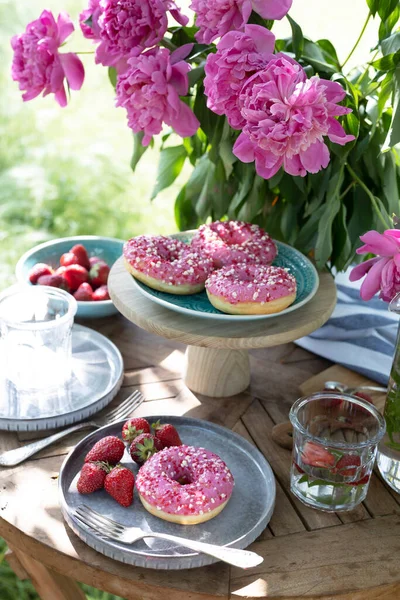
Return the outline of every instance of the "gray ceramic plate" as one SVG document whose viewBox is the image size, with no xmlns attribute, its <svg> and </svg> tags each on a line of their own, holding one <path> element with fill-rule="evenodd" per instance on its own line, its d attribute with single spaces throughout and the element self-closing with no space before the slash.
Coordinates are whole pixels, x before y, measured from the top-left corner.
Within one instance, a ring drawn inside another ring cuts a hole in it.
<svg viewBox="0 0 400 600">
<path fill-rule="evenodd" d="M 80 442 L 64 461 L 59 478 L 59 498 L 64 518 L 75 533 L 91 547 L 109 557 L 132 565 L 157 569 L 182 569 L 200 567 L 217 561 L 212 558 L 175 545 L 170 542 L 148 538 L 130 545 L 102 538 L 78 523 L 74 516 L 74 509 L 84 503 L 102 514 L 128 526 L 138 526 L 147 531 L 164 532 L 218 545 L 245 548 L 259 536 L 270 520 L 275 502 L 275 480 L 270 466 L 261 453 L 242 437 L 227 429 L 202 420 L 172 416 L 149 417 L 150 423 L 160 419 L 176 426 L 184 444 L 204 447 L 218 454 L 227 464 L 235 479 L 234 491 L 226 508 L 214 519 L 199 525 L 187 526 L 167 522 L 148 513 L 143 507 L 135 491 L 134 504 L 129 508 L 120 507 L 103 489 L 85 497 L 76 491 L 76 482 L 86 454 L 96 441 L 107 435 L 120 435 L 122 423 L 107 426 L 89 435 Z M 136 473 L 138 469 L 126 450 L 121 462 Z"/>
<path fill-rule="evenodd" d="M 34 391 L 26 392 L 23 398 L 17 398 L 14 390 L 7 389 L 0 376 L 0 429 L 12 431 L 39 431 L 59 427 L 78 422 L 91 416 L 109 404 L 121 387 L 123 376 L 123 359 L 117 347 L 104 336 L 89 328 L 74 324 L 72 332 L 72 370 L 73 374 L 68 384 L 54 390 L 49 390 L 45 393 Z"/>
</svg>

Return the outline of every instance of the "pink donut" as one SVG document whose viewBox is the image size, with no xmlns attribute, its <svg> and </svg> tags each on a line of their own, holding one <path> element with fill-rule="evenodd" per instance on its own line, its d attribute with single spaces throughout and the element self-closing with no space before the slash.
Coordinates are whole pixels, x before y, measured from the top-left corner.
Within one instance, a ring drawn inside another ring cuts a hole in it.
<svg viewBox="0 0 400 600">
<path fill-rule="evenodd" d="M 286 269 L 279 267 L 247 264 L 226 266 L 213 272 L 206 281 L 206 289 L 209 300 L 217 309 L 230 314 L 268 314 L 279 312 L 294 302 L 296 295 L 296 280 Z"/>
<path fill-rule="evenodd" d="M 197 524 L 208 520 L 220 513 L 227 503 L 233 491 L 234 483 L 232 474 L 220 457 L 210 451 L 203 448 L 182 445 L 166 448 L 152 456 L 140 469 L 136 479 L 136 486 L 141 500 L 145 508 L 152 514 L 165 520 L 182 524 Z"/>
<path fill-rule="evenodd" d="M 192 240 L 192 247 L 204 256 L 213 258 L 215 268 L 232 264 L 255 263 L 269 265 L 277 255 L 277 247 L 268 234 L 257 225 L 236 221 L 218 221 L 200 227 Z"/>
<path fill-rule="evenodd" d="M 212 270 L 213 264 L 211 259 L 194 252 L 191 246 L 172 238 L 161 236 L 151 236 L 141 235 L 126 242 L 123 249 L 124 262 L 127 269 L 133 276 L 152 288 L 169 293 L 182 294 L 192 294 L 203 290 L 206 279 Z"/>
</svg>

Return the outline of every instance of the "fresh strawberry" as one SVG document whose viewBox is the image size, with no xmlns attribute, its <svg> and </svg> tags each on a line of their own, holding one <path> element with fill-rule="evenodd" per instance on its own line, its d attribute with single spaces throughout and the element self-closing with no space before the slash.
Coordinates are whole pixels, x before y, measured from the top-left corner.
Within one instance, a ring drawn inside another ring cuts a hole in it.
<svg viewBox="0 0 400 600">
<path fill-rule="evenodd" d="M 304 474 L 306 472 L 295 462 L 293 462 L 293 464 L 296 469 L 300 474 Z"/>
<path fill-rule="evenodd" d="M 110 270 L 109 266 L 104 263 L 97 263 L 93 266 L 92 266 L 89 273 L 90 281 L 93 287 L 98 287 L 107 284 L 108 276 Z"/>
<path fill-rule="evenodd" d="M 370 395 L 367 394 L 361 391 L 357 391 L 354 393 L 354 397 L 355 396 L 366 401 L 367 402 L 373 404 L 373 400 Z"/>
<path fill-rule="evenodd" d="M 80 494 L 88 494 L 104 487 L 104 482 L 107 474 L 110 470 L 110 466 L 106 463 L 102 462 L 90 462 L 83 465 L 77 484 L 77 489 Z"/>
<path fill-rule="evenodd" d="M 117 465 L 105 476 L 104 487 L 107 493 L 111 495 L 121 506 L 128 507 L 133 503 L 134 474 L 128 469 L 120 465 Z"/>
<path fill-rule="evenodd" d="M 139 417 L 131 418 L 125 422 L 122 428 L 122 436 L 123 440 L 130 443 L 137 437 L 142 433 L 146 433 L 150 434 L 150 426 L 146 419 Z"/>
<path fill-rule="evenodd" d="M 63 277 L 67 283 L 69 288 L 72 292 L 76 291 L 82 283 L 86 283 L 88 280 L 88 272 L 85 268 L 77 264 L 66 267 L 64 272 Z"/>
<path fill-rule="evenodd" d="M 60 265 L 64 267 L 71 266 L 69 265 L 75 264 L 79 264 L 77 256 L 71 252 L 67 252 L 62 255 L 60 259 Z"/>
<path fill-rule="evenodd" d="M 104 264 L 108 264 L 103 259 L 97 256 L 94 256 L 89 258 L 90 267 L 91 267 L 98 263 Z"/>
<path fill-rule="evenodd" d="M 102 285 L 96 289 L 93 293 L 93 300 L 96 301 L 110 300 L 110 296 L 109 294 L 107 285 Z"/>
<path fill-rule="evenodd" d="M 357 473 L 357 469 L 361 466 L 361 458 L 357 455 L 346 454 L 341 457 L 332 470 L 332 473 L 337 473 L 345 477 L 353 476 Z"/>
<path fill-rule="evenodd" d="M 152 428 L 154 435 L 161 443 L 163 448 L 173 446 L 179 446 L 183 444 L 178 433 L 176 429 L 173 425 L 169 424 L 162 424 L 158 421 L 152 424 Z"/>
<path fill-rule="evenodd" d="M 54 274 L 64 276 L 64 275 L 66 268 L 65 266 L 59 266 L 54 272 Z"/>
<path fill-rule="evenodd" d="M 77 290 L 73 295 L 77 301 L 92 301 L 93 299 L 93 290 L 89 283 L 82 283 Z"/>
<path fill-rule="evenodd" d="M 30 283 L 35 284 L 37 283 L 38 279 L 42 276 L 49 275 L 53 274 L 53 270 L 49 265 L 42 263 L 38 263 L 33 266 L 29 273 L 29 279 Z"/>
<path fill-rule="evenodd" d="M 54 287 L 63 289 L 67 289 L 67 285 L 62 276 L 54 274 L 50 274 L 52 275 L 44 275 L 40 277 L 37 281 L 37 285 L 42 285 Z"/>
<path fill-rule="evenodd" d="M 98 441 L 88 453 L 85 458 L 85 463 L 100 461 L 109 463 L 113 465 L 117 464 L 121 459 L 124 453 L 125 447 L 123 442 L 115 436 L 106 436 Z"/>
<path fill-rule="evenodd" d="M 147 461 L 151 456 L 163 448 L 163 447 L 160 441 L 152 435 L 148 433 L 142 433 L 134 439 L 129 449 L 129 451 L 133 461 L 140 465 Z"/>
<path fill-rule="evenodd" d="M 91 265 L 90 264 L 89 259 L 86 248 L 81 244 L 76 244 L 71 248 L 69 252 L 73 254 L 77 259 L 77 263 L 86 269 L 89 270 Z"/>
<path fill-rule="evenodd" d="M 306 442 L 303 448 L 302 455 L 301 454 L 302 462 L 305 464 L 321 468 L 330 468 L 334 466 L 336 461 L 335 456 L 328 451 L 322 446 L 313 442 Z"/>
<path fill-rule="evenodd" d="M 358 480 L 359 481 L 345 482 L 348 485 L 352 486 L 356 486 L 363 485 L 368 483 L 370 477 L 369 475 L 365 475 L 365 476 Z"/>
</svg>

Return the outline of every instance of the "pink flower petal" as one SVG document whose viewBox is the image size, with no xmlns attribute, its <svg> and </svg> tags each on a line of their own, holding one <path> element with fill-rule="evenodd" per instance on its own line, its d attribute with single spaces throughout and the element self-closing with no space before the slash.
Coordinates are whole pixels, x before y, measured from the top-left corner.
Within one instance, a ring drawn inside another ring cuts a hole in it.
<svg viewBox="0 0 400 600">
<path fill-rule="evenodd" d="M 183 45 L 172 52 L 171 57 L 171 64 L 173 65 L 178 62 L 183 60 L 189 55 L 193 48 L 194 44 L 195 43 L 189 43 Z"/>
<path fill-rule="evenodd" d="M 248 163 L 253 162 L 255 158 L 254 149 L 254 145 L 246 134 L 241 133 L 237 139 L 234 145 L 232 150 L 233 154 L 243 162 Z"/>
<path fill-rule="evenodd" d="M 394 255 L 393 259 L 396 266 L 400 271 L 400 253 L 399 253 L 395 255 Z"/>
<path fill-rule="evenodd" d="M 245 34 L 252 38 L 255 43 L 256 48 L 258 52 L 268 54 L 272 54 L 274 50 L 275 44 L 275 35 L 269 30 L 264 27 L 258 25 L 252 24 L 247 24 L 244 28 Z"/>
<path fill-rule="evenodd" d="M 200 125 L 198 120 L 189 106 L 182 101 L 179 101 L 179 110 L 177 115 L 172 115 L 172 117 L 167 124 L 173 127 L 176 132 L 182 137 L 189 137 L 195 134 Z"/>
<path fill-rule="evenodd" d="M 58 32 L 58 37 L 59 45 L 63 44 L 66 39 L 74 30 L 74 26 L 72 21 L 70 17 L 67 13 L 62 11 L 59 15 L 57 20 Z"/>
<path fill-rule="evenodd" d="M 180 61 L 179 63 L 173 65 L 169 82 L 174 87 L 178 94 L 178 95 L 183 96 L 187 94 L 189 83 L 187 74 L 190 69 L 190 65 L 184 61 Z"/>
<path fill-rule="evenodd" d="M 356 251 L 359 253 L 372 253 L 381 256 L 393 257 L 399 251 L 399 246 L 394 239 L 383 235 L 374 230 L 370 230 L 360 237 L 360 240 L 366 245 Z"/>
<path fill-rule="evenodd" d="M 299 176 L 304 177 L 307 173 L 298 154 L 289 158 L 285 156 L 283 162 L 284 166 L 284 170 L 289 174 L 293 176 Z"/>
<path fill-rule="evenodd" d="M 66 78 L 71 89 L 74 90 L 80 90 L 82 86 L 84 79 L 85 74 L 83 65 L 81 61 L 76 54 L 72 53 L 67 53 L 65 54 L 59 54 L 60 61 L 65 73 Z"/>
<path fill-rule="evenodd" d="M 328 136 L 331 141 L 340 145 L 344 145 L 349 142 L 354 140 L 355 136 L 351 135 L 347 135 L 341 124 L 335 119 L 335 118 L 331 117 L 327 119 L 329 124 Z"/>
<path fill-rule="evenodd" d="M 345 98 L 346 92 L 342 86 L 337 82 L 332 81 L 323 79 L 321 79 L 321 84 L 326 87 L 325 94 L 326 97 L 329 102 L 335 103 L 339 102 Z"/>
<path fill-rule="evenodd" d="M 64 87 L 61 87 L 55 94 L 55 98 L 58 103 L 61 107 L 65 107 L 67 104 L 67 100 L 66 93 Z"/>
<path fill-rule="evenodd" d="M 363 300 L 367 301 L 371 299 L 380 289 L 381 285 L 381 277 L 382 271 L 385 266 L 390 260 L 390 258 L 381 258 L 373 265 L 367 274 L 361 286 L 360 291 L 360 295 Z"/>
<path fill-rule="evenodd" d="M 370 259 L 361 263 L 353 268 L 349 276 L 349 280 L 352 282 L 356 281 L 362 278 L 370 269 L 374 264 L 380 260 L 379 256 L 374 258 Z"/>
<path fill-rule="evenodd" d="M 252 0 L 253 10 L 265 19 L 272 20 L 280 20 L 287 14 L 290 9 L 292 5 L 292 0 Z"/>
<path fill-rule="evenodd" d="M 304 151 L 299 151 L 300 159 L 304 167 L 308 172 L 312 173 L 316 173 L 329 164 L 330 157 L 328 148 L 324 143 L 320 141 L 316 141 L 311 145 Z"/>
</svg>

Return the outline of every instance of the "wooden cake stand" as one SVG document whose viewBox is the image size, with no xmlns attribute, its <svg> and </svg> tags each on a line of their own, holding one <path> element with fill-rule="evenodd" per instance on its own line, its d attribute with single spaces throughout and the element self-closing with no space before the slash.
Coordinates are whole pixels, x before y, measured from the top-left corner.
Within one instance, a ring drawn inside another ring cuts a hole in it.
<svg viewBox="0 0 400 600">
<path fill-rule="evenodd" d="M 309 334 L 323 325 L 332 314 L 336 301 L 336 289 L 333 278 L 327 273 L 320 274 L 320 283 L 318 291 L 311 301 L 297 310 L 275 318 L 236 323 L 189 316 L 167 309 L 148 299 L 138 291 L 132 280 L 132 276 L 125 270 L 122 257 L 112 267 L 108 281 L 109 293 L 115 305 L 124 316 L 137 325 L 152 333 L 187 344 L 185 364 L 183 378 L 187 386 L 193 391 L 207 396 L 220 397 L 232 396 L 245 390 L 250 382 L 250 371 L 248 350 L 252 348 L 263 348 L 288 343 Z"/>
</svg>

